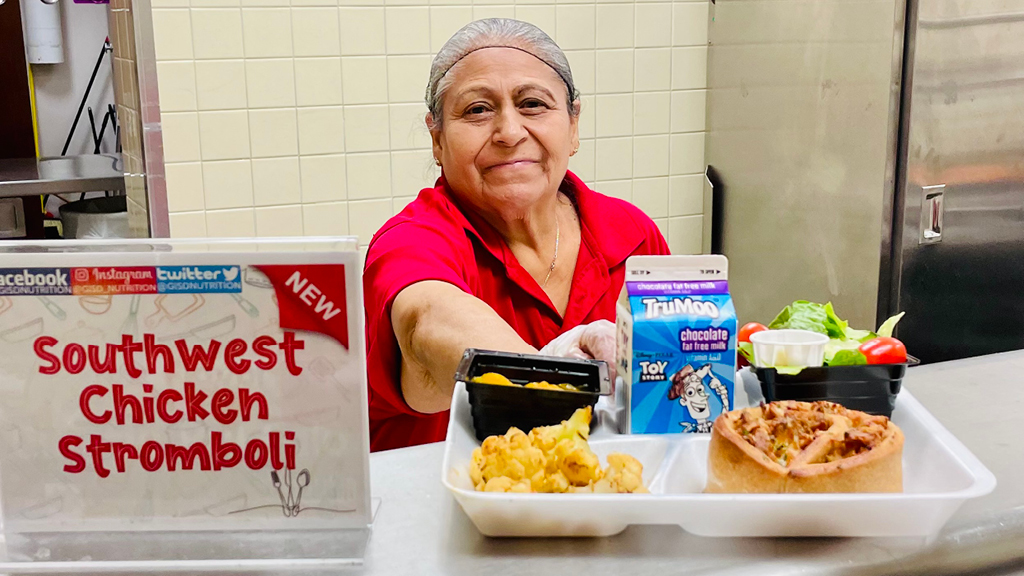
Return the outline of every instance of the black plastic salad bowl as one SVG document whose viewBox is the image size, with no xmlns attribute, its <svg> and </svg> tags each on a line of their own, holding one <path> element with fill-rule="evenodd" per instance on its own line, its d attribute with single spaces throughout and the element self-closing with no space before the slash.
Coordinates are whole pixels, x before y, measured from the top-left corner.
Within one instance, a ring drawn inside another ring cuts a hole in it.
<svg viewBox="0 0 1024 576">
<path fill-rule="evenodd" d="M 774 368 L 763 368 L 751 367 L 758 379 L 766 401 L 791 400 L 810 402 L 826 400 L 837 403 L 849 409 L 890 417 L 907 368 L 918 363 L 917 359 L 909 357 L 907 363 L 870 365 L 808 367 L 795 374 L 781 374 Z"/>
</svg>

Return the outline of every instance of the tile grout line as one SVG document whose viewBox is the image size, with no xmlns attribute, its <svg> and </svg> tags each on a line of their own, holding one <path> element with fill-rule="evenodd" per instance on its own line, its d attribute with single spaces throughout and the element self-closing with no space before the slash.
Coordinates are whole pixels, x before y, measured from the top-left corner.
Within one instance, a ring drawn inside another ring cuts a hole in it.
<svg viewBox="0 0 1024 576">
<path fill-rule="evenodd" d="M 305 205 L 304 199 L 305 195 L 302 172 L 302 161 L 301 132 L 298 114 L 299 109 L 298 88 L 297 60 L 295 46 L 295 34 L 293 14 L 294 6 L 288 5 L 288 28 L 291 41 L 291 45 L 290 58 L 292 71 L 293 97 L 294 107 L 293 111 L 295 118 L 296 154 L 298 167 L 300 214 L 300 218 L 303 234 L 305 234 L 305 212 L 301 207 Z"/>
<path fill-rule="evenodd" d="M 205 174 L 206 176 L 205 163 L 202 148 L 201 126 L 199 112 L 199 95 L 198 68 L 195 63 L 196 61 L 195 32 L 193 24 L 191 2 L 189 2 L 189 6 L 184 9 L 188 12 L 189 33 L 193 59 L 194 82 L 195 86 L 196 104 L 195 120 L 196 128 L 198 160 L 200 164 L 201 180 L 203 187 L 203 206 L 205 211 L 209 203 L 207 198 L 206 183 Z M 206 223 L 207 233 L 209 235 L 209 223 Z"/>
<path fill-rule="evenodd" d="M 387 35 L 388 13 L 386 7 L 381 9 L 383 14 L 384 54 L 384 80 L 387 120 L 387 128 L 386 135 L 388 143 L 387 155 L 388 154 L 389 195 L 391 199 L 391 214 L 394 215 L 395 180 L 394 175 L 394 160 L 391 142 L 391 99 L 389 82 L 390 80 L 389 73 L 388 44 Z M 429 7 L 428 9 L 428 19 L 429 17 Z"/>
<path fill-rule="evenodd" d="M 239 6 L 239 22 L 241 31 L 242 51 L 242 57 L 243 87 L 245 99 L 245 115 L 249 144 L 249 163 L 250 185 L 250 193 L 254 234 L 258 235 L 255 206 L 256 202 L 255 195 L 255 188 L 256 176 L 254 171 L 253 152 L 254 145 L 252 124 L 251 121 L 251 110 L 249 106 L 248 89 L 248 75 L 247 58 L 248 48 L 246 44 L 245 21 L 245 14 L 241 6 Z"/>
<path fill-rule="evenodd" d="M 342 50 L 343 41 L 341 37 L 342 28 L 340 19 L 342 12 L 340 3 L 336 2 L 338 13 L 337 17 L 339 36 L 339 63 L 341 78 L 341 99 L 342 131 L 341 138 L 342 142 L 343 160 L 345 168 L 345 187 L 346 217 L 346 230 L 349 235 L 352 232 L 351 201 L 351 171 L 348 164 L 349 156 L 347 148 L 348 143 L 345 134 L 345 130 L 348 126 L 345 117 L 345 112 L 347 109 L 345 94 L 345 82 L 344 78 L 345 60 L 344 50 Z M 385 11 L 385 53 L 386 51 L 386 13 Z"/>
</svg>

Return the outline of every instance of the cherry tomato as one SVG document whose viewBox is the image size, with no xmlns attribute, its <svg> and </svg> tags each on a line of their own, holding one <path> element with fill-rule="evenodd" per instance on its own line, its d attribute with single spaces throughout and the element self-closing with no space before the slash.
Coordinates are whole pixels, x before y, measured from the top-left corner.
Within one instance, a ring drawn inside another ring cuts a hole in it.
<svg viewBox="0 0 1024 576">
<path fill-rule="evenodd" d="M 907 361 L 907 353 L 904 344 L 900 341 L 891 337 L 877 337 L 861 344 L 858 349 L 866 358 L 868 364 L 895 364 L 902 363 Z"/>
<path fill-rule="evenodd" d="M 768 330 L 768 328 L 760 323 L 751 322 L 744 325 L 738 332 L 738 342 L 750 342 L 750 335 L 757 332 Z"/>
</svg>

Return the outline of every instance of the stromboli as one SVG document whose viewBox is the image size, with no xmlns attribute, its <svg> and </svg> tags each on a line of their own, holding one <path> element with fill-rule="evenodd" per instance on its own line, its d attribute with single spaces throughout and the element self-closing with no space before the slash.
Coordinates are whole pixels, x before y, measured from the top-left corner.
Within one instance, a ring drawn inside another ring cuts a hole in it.
<svg viewBox="0 0 1024 576">
<path fill-rule="evenodd" d="M 831 402 L 813 402 L 781 401 L 761 406 L 732 411 L 721 415 L 714 423 L 709 449 L 706 492 L 729 493 L 838 492 L 902 492 L 902 451 L 904 439 L 901 430 L 887 418 L 847 409 Z"/>
</svg>

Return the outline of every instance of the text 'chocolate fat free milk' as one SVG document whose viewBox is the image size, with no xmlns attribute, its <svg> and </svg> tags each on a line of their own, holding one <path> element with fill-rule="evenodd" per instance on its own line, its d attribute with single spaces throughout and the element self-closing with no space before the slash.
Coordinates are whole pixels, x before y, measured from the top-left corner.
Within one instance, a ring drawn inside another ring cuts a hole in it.
<svg viewBox="0 0 1024 576">
<path fill-rule="evenodd" d="M 708 433 L 716 416 L 733 408 L 736 364 L 737 320 L 728 288 L 728 260 L 719 254 L 694 256 L 634 256 L 627 260 L 626 280 L 617 306 L 618 370 L 625 384 L 624 396 L 626 419 L 624 430 L 635 434 L 691 432 Z"/>
</svg>

